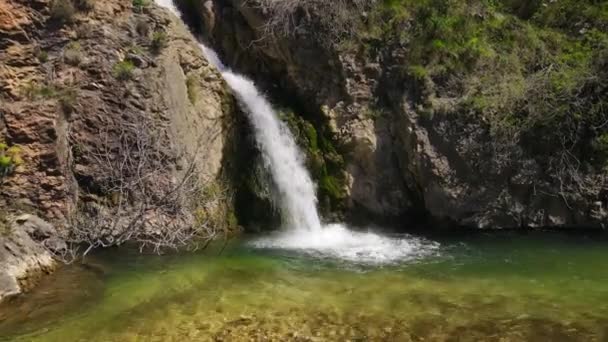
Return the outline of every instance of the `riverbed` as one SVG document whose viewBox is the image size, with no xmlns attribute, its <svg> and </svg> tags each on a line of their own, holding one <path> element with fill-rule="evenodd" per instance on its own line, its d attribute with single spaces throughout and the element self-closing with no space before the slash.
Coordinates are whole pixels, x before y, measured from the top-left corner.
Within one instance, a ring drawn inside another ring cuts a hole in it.
<svg viewBox="0 0 608 342">
<path fill-rule="evenodd" d="M 248 237 L 224 244 L 219 243 L 203 251 L 163 256 L 141 255 L 135 249 L 105 250 L 88 257 L 84 264 L 67 266 L 45 279 L 33 292 L 0 305 L 0 341 L 320 341 L 608 341 L 608 240 L 603 236 L 586 236 L 551 233 L 475 233 L 446 238 L 424 238 L 426 249 L 419 250 L 414 257 L 388 263 L 372 263 L 288 250 L 253 248 Z"/>
</svg>

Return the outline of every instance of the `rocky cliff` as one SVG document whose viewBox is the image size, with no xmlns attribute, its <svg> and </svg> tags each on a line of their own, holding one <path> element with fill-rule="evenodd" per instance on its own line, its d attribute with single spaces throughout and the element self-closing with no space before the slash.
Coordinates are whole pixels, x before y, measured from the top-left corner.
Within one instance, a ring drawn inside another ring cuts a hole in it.
<svg viewBox="0 0 608 342">
<path fill-rule="evenodd" d="M 205 59 L 195 39 L 176 17 L 148 2 L 46 0 L 26 1 L 0 2 L 0 128 L 1 158 L 0 217 L 6 228 L 0 231 L 0 295 L 19 292 L 19 284 L 24 285 L 30 271 L 52 269 L 51 253 L 64 259 L 92 248 L 136 241 L 151 248 L 178 247 L 181 241 L 205 240 L 235 228 L 229 185 L 225 178 L 233 143 L 236 106 L 219 74 Z M 24 229 L 27 220 L 37 220 L 36 228 Z"/>
<path fill-rule="evenodd" d="M 368 216 L 404 218 L 416 213 L 452 224 L 484 228 L 549 227 L 605 227 L 608 222 L 607 141 L 608 131 L 606 58 L 608 49 L 606 5 L 591 1 L 538 1 L 527 4 L 521 1 L 475 2 L 438 0 L 429 2 L 395 1 L 290 1 L 288 7 L 272 1 L 209 0 L 205 1 L 178 1 L 191 15 L 191 22 L 212 42 L 229 64 L 267 84 L 268 89 L 291 97 L 291 102 L 303 104 L 301 116 L 334 141 L 343 163 L 336 183 L 345 195 L 340 199 L 347 214 L 366 212 Z"/>
</svg>

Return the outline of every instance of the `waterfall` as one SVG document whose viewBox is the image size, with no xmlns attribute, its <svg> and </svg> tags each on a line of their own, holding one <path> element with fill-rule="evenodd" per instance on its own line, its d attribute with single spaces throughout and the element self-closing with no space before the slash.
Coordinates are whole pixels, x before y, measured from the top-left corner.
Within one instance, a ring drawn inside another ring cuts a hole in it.
<svg viewBox="0 0 608 342">
<path fill-rule="evenodd" d="M 304 158 L 287 126 L 278 118 L 277 114 L 269 102 L 258 90 L 252 81 L 243 76 L 233 73 L 223 65 L 215 52 L 201 44 L 201 48 L 210 62 L 219 69 L 224 79 L 233 91 L 243 109 L 247 113 L 255 133 L 256 140 L 262 153 L 266 168 L 270 171 L 277 188 L 279 205 L 286 228 L 294 230 L 317 231 L 321 229 L 321 222 L 316 208 L 317 202 L 315 186 L 304 164 Z M 179 17 L 179 13 L 171 0 L 157 0 L 158 4 L 169 9 Z"/>
<path fill-rule="evenodd" d="M 253 240 L 252 245 L 259 248 L 288 249 L 301 251 L 305 253 L 323 257 L 327 256 L 351 261 L 375 264 L 415 259 L 435 252 L 439 245 L 435 243 L 409 236 L 390 237 L 382 236 L 372 232 L 356 232 L 339 223 L 322 226 L 317 209 L 317 201 L 314 183 L 305 167 L 304 158 L 287 126 L 280 119 L 270 103 L 249 79 L 233 72 L 222 63 L 216 52 L 201 43 L 200 47 L 210 63 L 216 66 L 238 100 L 240 105 L 247 114 L 254 130 L 257 143 L 262 153 L 266 168 L 270 172 L 278 192 L 279 206 L 282 212 L 284 229 L 278 233 Z M 180 14 L 171 0 L 156 0 L 157 4 L 170 10 L 179 17 Z"/>
<path fill-rule="evenodd" d="M 271 105 L 257 89 L 251 80 L 224 69 L 221 73 L 226 82 L 233 91 L 242 107 L 247 113 L 254 130 L 256 140 L 262 153 L 266 168 L 269 170 L 275 183 L 285 228 L 293 230 L 317 231 L 322 228 L 316 206 L 317 202 L 315 191 L 315 185 L 305 167 L 303 156 L 287 126 L 280 120 Z"/>
</svg>

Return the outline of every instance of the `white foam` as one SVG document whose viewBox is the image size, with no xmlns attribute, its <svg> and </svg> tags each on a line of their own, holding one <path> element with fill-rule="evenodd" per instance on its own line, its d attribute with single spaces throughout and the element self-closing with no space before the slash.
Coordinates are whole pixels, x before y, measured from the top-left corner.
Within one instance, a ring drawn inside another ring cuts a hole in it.
<svg viewBox="0 0 608 342">
<path fill-rule="evenodd" d="M 438 243 L 406 235 L 384 236 L 370 231 L 364 232 L 354 231 L 341 224 L 332 224 L 323 227 L 321 230 L 315 231 L 291 230 L 283 231 L 251 241 L 250 245 L 256 248 L 290 250 L 318 257 L 338 259 L 354 263 L 379 265 L 384 264 L 391 264 L 416 260 L 436 254 L 439 247 Z"/>
</svg>

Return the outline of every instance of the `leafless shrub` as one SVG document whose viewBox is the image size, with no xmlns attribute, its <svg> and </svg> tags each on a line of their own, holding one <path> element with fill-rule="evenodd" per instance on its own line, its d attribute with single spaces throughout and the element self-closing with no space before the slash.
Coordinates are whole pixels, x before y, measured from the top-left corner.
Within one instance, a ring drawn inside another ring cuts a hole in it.
<svg viewBox="0 0 608 342">
<path fill-rule="evenodd" d="M 526 115 L 519 115 L 516 122 L 512 122 L 509 117 L 499 113 L 491 117 L 492 146 L 494 149 L 493 162 L 501 168 L 505 168 L 521 159 L 521 141 L 526 133 L 530 137 L 530 132 L 536 132 L 534 138 L 551 152 L 543 155 L 543 173 L 553 186 L 553 190 L 542 191 L 544 195 L 561 198 L 566 206 L 571 209 L 588 206 L 589 201 L 602 200 L 602 194 L 608 191 L 608 175 L 604 170 L 596 169 L 587 162 L 580 159 L 580 149 L 589 131 L 590 119 L 579 114 L 588 112 L 585 101 L 586 84 L 597 81 L 597 76 L 592 74 L 580 74 L 576 85 L 567 90 L 567 93 L 554 91 L 551 82 L 551 72 L 559 66 L 550 65 L 528 78 L 524 91 L 525 96 L 512 102 Z M 601 126 L 607 121 L 602 119 L 598 122 Z M 514 108 L 504 108 L 508 111 L 514 111 Z M 552 129 L 541 129 L 548 126 Z"/>
<path fill-rule="evenodd" d="M 568 208 L 573 209 L 575 202 L 585 201 L 587 199 L 600 199 L 602 193 L 608 189 L 608 176 L 605 172 L 593 173 L 588 172 L 579 158 L 575 155 L 574 150 L 575 144 L 571 142 L 572 137 L 564 136 L 562 140 L 561 148 L 559 152 L 549 157 L 549 168 L 547 171 L 552 177 L 558 185 L 559 189 L 556 195 L 560 196 Z"/>
<path fill-rule="evenodd" d="M 160 123 L 143 114 L 133 120 L 119 119 L 106 125 L 99 137 L 101 142 L 95 151 L 85 151 L 91 163 L 99 168 L 96 177 L 105 198 L 83 203 L 71 219 L 70 235 L 66 239 L 68 247 L 60 258 L 68 263 L 79 255 L 86 255 L 95 248 L 119 245 L 129 242 L 138 243 L 141 249 L 149 249 L 158 253 L 165 249 L 198 248 L 227 231 L 209 215 L 200 215 L 199 212 L 209 212 L 230 202 L 231 195 L 226 189 L 214 182 L 208 183 L 198 166 L 201 164 L 199 148 L 204 145 L 204 141 L 198 141 L 194 153 L 176 152 Z M 207 191 L 211 183 L 219 190 Z M 213 139 L 212 135 L 205 139 Z"/>
<path fill-rule="evenodd" d="M 357 26 L 357 21 L 361 16 L 377 0 L 249 0 L 244 5 L 259 9 L 265 16 L 267 21 L 260 29 L 263 39 L 274 39 L 302 34 L 307 34 L 314 37 L 323 44 L 333 44 L 353 35 Z"/>
</svg>

